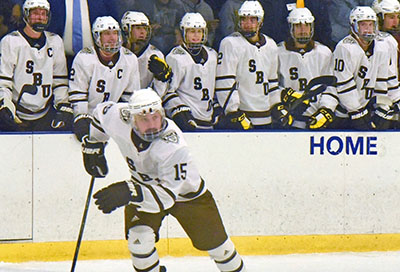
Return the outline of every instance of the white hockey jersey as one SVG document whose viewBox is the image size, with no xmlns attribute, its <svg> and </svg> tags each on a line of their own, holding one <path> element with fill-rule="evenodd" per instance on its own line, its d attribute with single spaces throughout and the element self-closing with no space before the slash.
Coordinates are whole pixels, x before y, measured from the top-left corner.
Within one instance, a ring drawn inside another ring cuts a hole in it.
<svg viewBox="0 0 400 272">
<path fill-rule="evenodd" d="M 218 57 L 216 84 L 216 95 L 219 103 L 226 113 L 235 111 L 239 109 L 246 112 L 253 124 L 259 125 L 271 124 L 270 108 L 274 105 L 280 102 L 280 90 L 278 86 L 278 63 L 277 46 L 274 40 L 264 35 L 265 44 L 256 45 L 249 43 L 240 33 L 235 32 L 221 41 Z"/>
<path fill-rule="evenodd" d="M 334 57 L 334 74 L 337 78 L 337 91 L 339 99 L 339 103 L 340 111 L 344 113 L 356 113 L 362 110 L 373 96 L 387 96 L 388 88 L 388 82 L 390 58 L 388 44 L 379 37 L 376 38 L 371 46 L 371 50 L 365 52 L 360 46 L 353 36 L 349 35 L 338 43 L 333 53 Z"/>
<path fill-rule="evenodd" d="M 144 199 L 141 203 L 133 203 L 139 206 L 138 210 L 146 212 L 155 213 L 171 208 L 175 202 L 187 201 L 198 197 L 205 193 L 207 189 L 193 161 L 187 145 L 183 137 L 183 134 L 173 121 L 166 119 L 168 123 L 165 131 L 160 137 L 151 142 L 144 141 L 135 134 L 131 125 L 127 122 L 121 119 L 120 110 L 125 107 L 127 107 L 127 103 L 123 103 L 105 102 L 97 106 L 94 112 L 94 120 L 90 131 L 91 139 L 102 141 L 107 141 L 110 137 L 116 142 L 130 170 L 132 177 L 132 181 L 141 187 Z"/>
<path fill-rule="evenodd" d="M 390 59 L 388 79 L 388 95 L 392 102 L 396 103 L 400 102 L 400 92 L 398 76 L 398 43 L 394 37 L 389 33 L 384 32 L 380 32 L 379 37 L 385 42 L 386 42 L 389 48 Z"/>
<path fill-rule="evenodd" d="M 281 42 L 278 46 L 279 72 L 279 81 L 282 87 L 286 88 L 290 87 L 297 91 L 303 93 L 306 86 L 312 79 L 320 76 L 333 74 L 332 59 L 332 52 L 328 47 L 316 41 L 315 41 L 313 47 L 305 51 L 293 50 L 285 42 Z M 310 99 L 310 107 L 304 112 L 303 116 L 310 116 L 318 110 L 321 106 L 327 107 L 334 111 L 337 104 L 336 98 L 332 97 L 333 101 L 332 105 L 320 105 L 321 94 Z"/>
<path fill-rule="evenodd" d="M 204 126 L 210 125 L 212 120 L 213 110 L 212 102 L 214 97 L 217 60 L 217 55 L 216 51 L 209 47 L 203 45 L 203 49 L 207 53 L 206 61 L 198 63 L 195 62 L 191 54 L 181 46 L 174 47 L 165 59 L 172 70 L 173 76 L 168 91 L 164 98 L 164 105 L 168 113 L 173 112 L 176 107 L 184 105 L 189 107 L 193 116 L 199 124 L 203 123 Z"/>
<path fill-rule="evenodd" d="M 55 104 L 64 103 L 68 103 L 68 76 L 63 41 L 59 36 L 50 32 L 44 31 L 45 42 L 43 46 L 36 44 L 31 45 L 21 32 L 17 31 L 13 31 L 1 39 L 0 46 L 1 61 L 0 64 L 0 97 L 7 97 L 15 103 L 16 107 L 16 112 L 18 117 L 25 120 L 36 120 L 44 116 L 48 111 L 53 95 Z"/>
<path fill-rule="evenodd" d="M 140 83 L 141 89 L 149 87 L 153 88 L 158 94 L 161 97 L 166 93 L 168 83 L 160 81 L 154 78 L 153 74 L 148 68 L 148 63 L 150 56 L 154 54 L 158 56 L 159 58 L 164 59 L 164 56 L 162 52 L 154 46 L 149 43 L 144 50 L 137 55 L 138 59 L 139 70 L 140 78 Z"/>
<path fill-rule="evenodd" d="M 121 48 L 119 52 L 119 58 L 116 63 L 110 66 L 104 65 L 99 58 L 93 46 L 81 50 L 76 56 L 73 62 L 70 76 L 69 85 L 70 89 L 69 94 L 69 98 L 74 108 L 74 115 L 85 114 L 91 115 L 97 104 L 107 101 L 128 101 L 134 90 L 140 89 L 140 78 L 138 66 L 138 61 L 136 55 L 126 48 Z"/>
</svg>

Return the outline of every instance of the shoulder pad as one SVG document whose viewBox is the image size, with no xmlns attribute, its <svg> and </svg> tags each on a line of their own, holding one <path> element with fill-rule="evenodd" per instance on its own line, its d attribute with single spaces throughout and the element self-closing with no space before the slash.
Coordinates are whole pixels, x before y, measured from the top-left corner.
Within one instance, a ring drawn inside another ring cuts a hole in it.
<svg viewBox="0 0 400 272">
<path fill-rule="evenodd" d="M 380 33 L 376 36 L 379 38 L 385 38 L 389 36 L 391 36 L 391 34 L 386 32 L 378 32 Z"/>
<path fill-rule="evenodd" d="M 87 47 L 83 48 L 80 52 L 80 53 L 89 54 L 93 54 L 94 52 L 94 50 L 90 47 Z"/>
<path fill-rule="evenodd" d="M 175 47 L 172 51 L 171 53 L 173 54 L 184 55 L 186 54 L 185 50 L 183 48 L 179 47 Z"/>
<path fill-rule="evenodd" d="M 46 33 L 49 37 L 53 37 L 58 35 L 56 34 L 55 33 L 46 31 Z"/>
<path fill-rule="evenodd" d="M 232 33 L 227 37 L 241 37 L 242 35 L 238 32 L 234 32 Z"/>
<path fill-rule="evenodd" d="M 285 41 L 282 41 L 276 45 L 279 47 L 284 47 L 285 49 Z"/>
<path fill-rule="evenodd" d="M 175 143 L 175 144 L 179 143 L 179 137 L 175 130 L 167 130 L 161 137 L 162 140 L 168 143 Z"/>
<path fill-rule="evenodd" d="M 152 50 L 158 50 L 158 48 L 151 44 L 150 44 L 149 48 Z"/>
<path fill-rule="evenodd" d="M 14 31 L 10 33 L 7 35 L 13 36 L 17 36 L 21 35 L 17 32 L 19 31 Z"/>
<path fill-rule="evenodd" d="M 122 53 L 126 55 L 131 55 L 134 53 L 128 49 L 124 47 L 122 47 Z"/>
<path fill-rule="evenodd" d="M 354 39 L 350 37 L 347 37 L 343 39 L 343 43 L 346 44 L 353 44 L 357 43 Z"/>
</svg>

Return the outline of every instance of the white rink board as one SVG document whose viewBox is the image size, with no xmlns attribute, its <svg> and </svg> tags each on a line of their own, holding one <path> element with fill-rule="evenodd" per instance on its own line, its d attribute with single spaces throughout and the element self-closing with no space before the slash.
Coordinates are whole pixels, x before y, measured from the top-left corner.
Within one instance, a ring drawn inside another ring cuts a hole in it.
<svg viewBox="0 0 400 272">
<path fill-rule="evenodd" d="M 19 136 L 11 135 L 0 135 L 0 171 L 1 175 L 0 182 L 0 240 L 9 239 L 32 239 L 32 135 Z"/>
<path fill-rule="evenodd" d="M 215 196 L 228 232 L 234 236 L 250 235 L 254 236 L 275 235 L 344 234 L 400 233 L 400 175 L 400 134 L 396 132 L 267 132 L 252 133 L 187 133 L 185 136 L 204 179 Z M 33 212 L 25 207 L 13 206 L 2 218 L 20 213 L 31 213 L 33 224 L 32 228 L 34 242 L 53 241 L 76 241 L 90 179 L 84 170 L 79 144 L 71 134 L 33 134 L 33 146 L 25 144 L 13 149 L 13 156 L 6 159 L 11 165 L 19 165 L 33 149 L 33 183 Z M 96 209 L 92 201 L 85 230 L 85 240 L 123 239 L 123 214 L 122 208 L 110 215 L 104 215 Z M 110 142 L 105 151 L 110 170 L 107 178 L 96 180 L 95 191 L 113 182 L 129 177 L 127 166 L 114 143 Z M 161 237 L 186 237 L 174 219 L 168 219 L 161 230 Z M 3 220 L 0 225 L 3 240 L 8 231 L 22 231 L 27 225 Z M 8 147 L 26 137 L 26 135 L 0 135 L 2 146 Z M 21 194 L 26 193 L 26 186 L 14 188 L 2 186 L 3 190 Z M 9 201 L 7 193 L 1 192 L 1 203 Z M 343 151 L 337 155 L 333 154 L 343 142 Z M 350 143 L 350 151 L 346 155 L 346 141 Z M 363 140 L 363 151 L 355 145 Z M 321 155 L 321 136 L 325 144 Z M 314 148 L 310 147 L 311 137 L 314 137 Z M 14 234 L 8 239 L 17 239 Z M 9 179 L 14 173 L 6 175 Z"/>
</svg>

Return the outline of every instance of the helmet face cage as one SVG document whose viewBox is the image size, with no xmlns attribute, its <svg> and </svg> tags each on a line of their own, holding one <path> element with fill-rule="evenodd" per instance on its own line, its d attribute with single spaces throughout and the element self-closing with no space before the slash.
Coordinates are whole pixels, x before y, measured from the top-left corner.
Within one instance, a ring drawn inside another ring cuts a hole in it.
<svg viewBox="0 0 400 272">
<path fill-rule="evenodd" d="M 146 44 L 147 44 L 151 37 L 151 29 L 149 20 L 145 14 L 141 12 L 132 11 L 128 11 L 126 12 L 125 12 L 121 20 L 122 30 L 126 38 L 131 42 L 133 41 L 132 32 L 133 27 L 137 26 L 141 26 L 146 28 L 147 34 L 145 38 L 146 39 L 141 39 L 136 41 L 136 42 L 141 41 Z"/>
<path fill-rule="evenodd" d="M 146 141 L 150 142 L 154 140 L 160 136 L 166 128 L 167 123 L 165 119 L 165 114 L 164 110 L 162 106 L 161 99 L 158 95 L 154 90 L 150 88 L 145 88 L 147 89 L 136 90 L 130 99 L 128 107 L 121 109 L 121 117 L 124 121 L 129 122 L 132 126 L 136 134 L 141 138 Z M 157 131 L 146 133 L 141 132 L 137 126 L 136 122 L 136 118 L 141 115 L 153 114 L 160 113 L 162 118 L 161 128 Z"/>
<path fill-rule="evenodd" d="M 180 24 L 180 28 L 183 36 L 184 42 L 188 49 L 193 50 L 200 50 L 202 47 L 207 41 L 208 32 L 207 28 L 207 24 L 206 22 L 200 13 L 186 13 L 183 17 Z M 198 43 L 194 43 L 189 41 L 187 37 L 187 31 L 190 29 L 201 29 L 203 32 L 202 38 L 200 42 Z"/>
<path fill-rule="evenodd" d="M 115 53 L 119 51 L 122 45 L 122 38 L 121 31 L 120 27 L 118 23 L 113 17 L 109 16 L 105 16 L 103 17 L 98 17 L 93 24 L 92 31 L 93 37 L 96 45 L 102 50 L 109 53 Z M 103 44 L 101 40 L 101 33 L 107 30 L 116 30 L 118 33 L 118 39 L 116 43 L 114 44 Z"/>
<path fill-rule="evenodd" d="M 379 21 L 379 25 L 381 29 L 382 28 L 384 24 L 384 19 L 386 14 L 395 14 L 400 15 L 400 3 L 396 0 L 375 0 L 372 5 L 372 9 L 374 10 L 377 15 Z M 398 25 L 397 27 L 390 29 L 387 30 L 383 29 L 381 30 L 387 31 L 391 31 L 395 32 L 399 30 L 400 26 Z"/>
<path fill-rule="evenodd" d="M 47 28 L 49 24 L 51 15 L 50 12 L 50 5 L 47 0 L 26 0 L 23 5 L 23 18 L 26 24 L 30 25 L 33 29 L 34 30 L 38 32 L 42 32 L 47 29 Z M 46 10 L 47 12 L 47 22 L 45 23 L 35 23 L 33 24 L 29 22 L 30 11 L 33 9 L 37 9 L 35 8 L 41 8 Z"/>
<path fill-rule="evenodd" d="M 248 38 L 253 37 L 260 28 L 263 22 L 264 12 L 264 11 L 261 5 L 258 1 L 245 1 L 241 6 L 238 11 L 238 18 L 239 16 L 238 25 L 239 31 L 246 37 Z M 244 17 L 257 17 L 258 23 L 258 28 L 256 32 L 250 32 L 248 33 L 241 28 L 241 18 L 243 18 Z"/>
<path fill-rule="evenodd" d="M 361 39 L 369 43 L 376 37 L 377 29 L 377 18 L 376 14 L 372 8 L 365 6 L 360 6 L 353 9 L 350 14 L 350 21 L 351 29 L 352 33 L 353 33 Z M 374 27 L 373 33 L 369 33 L 363 34 L 359 32 L 359 27 L 358 23 L 362 21 L 373 21 L 375 26 Z"/>
<path fill-rule="evenodd" d="M 289 24 L 291 37 L 296 41 L 301 44 L 307 44 L 312 39 L 314 32 L 314 18 L 311 12 L 306 8 L 295 8 L 290 12 L 288 17 L 287 18 Z M 296 37 L 295 34 L 295 29 L 294 29 L 296 24 L 309 24 L 310 26 L 310 35 L 307 37 Z"/>
</svg>

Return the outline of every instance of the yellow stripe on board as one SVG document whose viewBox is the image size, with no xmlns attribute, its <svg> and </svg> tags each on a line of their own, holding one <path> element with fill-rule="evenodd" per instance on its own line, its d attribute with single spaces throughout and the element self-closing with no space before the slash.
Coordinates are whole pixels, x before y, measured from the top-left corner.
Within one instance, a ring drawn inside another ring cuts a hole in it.
<svg viewBox="0 0 400 272">
<path fill-rule="evenodd" d="M 378 251 L 400 251 L 400 234 L 356 234 L 352 235 L 316 235 L 294 236 L 253 236 L 231 237 L 241 255 L 270 255 L 285 254 L 308 253 L 346 252 L 347 251 L 357 252 Z M 0 261 L 7 262 L 50 261 L 61 261 L 72 260 L 76 243 L 74 242 L 45 242 L 43 243 L 0 243 Z M 79 257 L 80 260 L 103 259 L 126 259 L 130 257 L 127 247 L 127 242 L 124 240 L 108 240 L 106 241 L 83 241 L 81 245 Z M 172 238 L 168 239 L 161 239 L 157 244 L 157 248 L 161 257 L 167 255 L 179 257 L 184 256 L 203 256 L 207 253 L 194 249 L 188 238 Z"/>
</svg>

